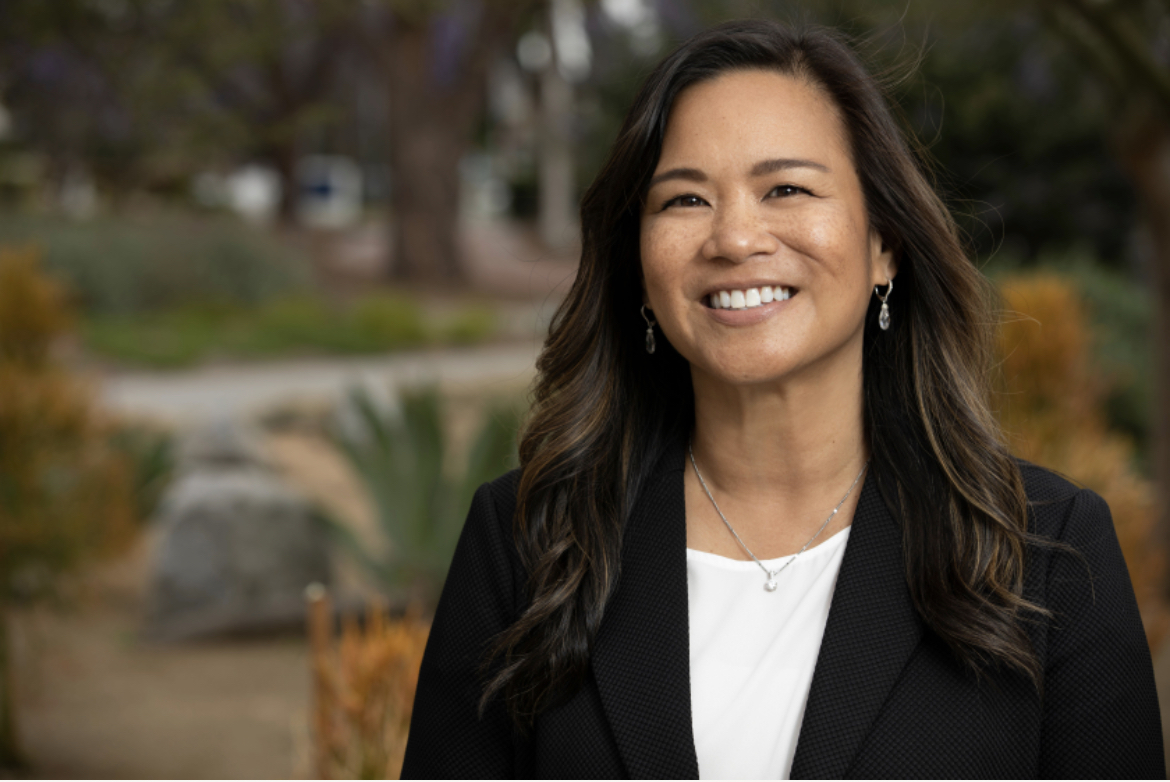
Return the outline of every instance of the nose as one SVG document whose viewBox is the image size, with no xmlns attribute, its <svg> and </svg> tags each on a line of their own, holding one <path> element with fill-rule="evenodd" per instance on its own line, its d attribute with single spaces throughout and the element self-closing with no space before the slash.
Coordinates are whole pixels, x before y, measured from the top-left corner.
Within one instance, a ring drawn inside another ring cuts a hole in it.
<svg viewBox="0 0 1170 782">
<path fill-rule="evenodd" d="M 737 203 L 726 204 L 716 210 L 711 226 L 711 232 L 703 247 L 703 256 L 710 260 L 723 260 L 739 263 L 745 262 L 754 256 L 774 254 L 779 248 L 779 240 L 767 230 L 767 226 L 755 205 L 744 200 Z"/>
</svg>

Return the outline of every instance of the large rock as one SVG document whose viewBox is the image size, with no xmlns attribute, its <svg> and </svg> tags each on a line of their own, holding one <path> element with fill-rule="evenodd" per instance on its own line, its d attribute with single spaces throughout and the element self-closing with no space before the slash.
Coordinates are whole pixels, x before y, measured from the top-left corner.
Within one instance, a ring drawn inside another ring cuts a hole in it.
<svg viewBox="0 0 1170 782">
<path fill-rule="evenodd" d="M 267 466 L 251 434 L 238 425 L 222 421 L 191 434 L 181 449 L 178 477 L 165 494 L 156 522 L 155 567 L 149 596 L 148 633 L 154 637 L 176 639 L 211 634 L 281 628 L 304 621 L 304 587 L 313 582 L 328 583 L 329 569 L 325 532 L 314 519 L 309 504 L 279 480 Z"/>
</svg>

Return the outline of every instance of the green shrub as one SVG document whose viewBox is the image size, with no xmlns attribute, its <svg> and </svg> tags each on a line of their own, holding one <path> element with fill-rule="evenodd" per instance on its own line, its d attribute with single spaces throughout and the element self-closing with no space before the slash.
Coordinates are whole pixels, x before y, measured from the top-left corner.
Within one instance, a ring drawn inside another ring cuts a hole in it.
<svg viewBox="0 0 1170 782">
<path fill-rule="evenodd" d="M 411 588 L 426 601 L 436 601 L 476 488 L 517 464 L 516 441 L 520 417 L 515 407 L 498 405 L 489 410 L 466 460 L 452 476 L 444 472 L 446 441 L 442 403 L 436 391 L 432 388 L 402 395 L 401 411 L 391 412 L 381 409 L 363 389 L 350 391 L 351 426 L 334 426 L 332 440 L 350 463 L 374 502 L 378 524 L 389 553 L 384 556 L 373 554 L 342 523 L 326 521 L 333 533 L 370 572 L 391 588 Z"/>
<path fill-rule="evenodd" d="M 65 279 L 85 312 L 102 316 L 135 314 L 206 302 L 253 304 L 305 287 L 310 279 L 307 257 L 268 232 L 227 216 L 204 216 L 169 213 L 75 221 L 63 217 L 0 213 L 0 245 L 35 245 L 43 249 L 46 268 Z"/>
<path fill-rule="evenodd" d="M 425 342 L 430 336 L 426 327 L 421 309 L 415 302 L 402 296 L 382 293 L 369 296 L 356 303 L 351 313 L 352 322 L 356 334 L 371 344 L 388 346 L 418 344 Z"/>
<path fill-rule="evenodd" d="M 167 312 L 87 318 L 82 324 L 81 333 L 85 345 L 95 352 L 127 363 L 166 368 L 188 365 L 206 357 L 221 340 L 222 324 L 232 317 L 230 308 L 189 306 Z"/>
<path fill-rule="evenodd" d="M 471 307 L 457 314 L 451 322 L 442 330 L 446 340 L 454 344 L 474 344 L 484 340 L 496 332 L 498 325 L 496 314 L 488 307 Z"/>
<path fill-rule="evenodd" d="M 174 438 L 170 433 L 154 427 L 137 424 L 123 424 L 110 431 L 109 439 L 113 450 L 123 455 L 125 463 L 129 465 L 133 491 L 136 518 L 141 524 L 151 519 L 174 472 L 176 459 Z"/>
<path fill-rule="evenodd" d="M 260 358 L 304 354 L 370 354 L 434 344 L 470 344 L 490 338 L 496 331 L 496 320 L 491 311 L 476 307 L 460 313 L 448 324 L 431 324 L 417 304 L 401 295 L 378 293 L 362 299 L 349 308 L 334 306 L 317 297 L 301 294 L 279 297 L 255 307 L 232 304 L 191 304 L 161 312 L 91 317 L 82 324 L 83 342 L 94 352 L 122 362 L 163 368 L 187 365 L 212 357 Z"/>
</svg>

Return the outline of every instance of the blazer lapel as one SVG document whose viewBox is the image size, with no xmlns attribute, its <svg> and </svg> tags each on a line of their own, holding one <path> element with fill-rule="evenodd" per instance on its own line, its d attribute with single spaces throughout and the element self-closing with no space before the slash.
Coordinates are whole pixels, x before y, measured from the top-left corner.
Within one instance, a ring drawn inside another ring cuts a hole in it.
<svg viewBox="0 0 1170 782">
<path fill-rule="evenodd" d="M 626 768 L 632 778 L 698 778 L 698 767 L 692 729 L 689 664 L 689 637 L 685 515 L 682 458 L 674 448 L 660 461 L 660 470 L 648 482 L 626 526 L 620 584 L 609 602 L 593 649 L 592 664 L 602 703 Z"/>
<path fill-rule="evenodd" d="M 896 680 L 924 632 L 905 581 L 900 528 L 882 500 L 875 481 L 867 475 L 840 570 L 810 690 L 790 778 L 845 778 L 854 758 Z"/>
</svg>

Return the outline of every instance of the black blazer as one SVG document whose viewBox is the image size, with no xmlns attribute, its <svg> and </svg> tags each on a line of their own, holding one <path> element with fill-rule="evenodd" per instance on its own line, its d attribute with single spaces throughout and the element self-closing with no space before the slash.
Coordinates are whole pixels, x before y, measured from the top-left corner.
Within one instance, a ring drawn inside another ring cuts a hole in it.
<svg viewBox="0 0 1170 782">
<path fill-rule="evenodd" d="M 999 777 L 1165 777 L 1160 720 L 1149 649 L 1108 509 L 1101 497 L 1027 463 L 1023 468 L 1036 533 L 1073 545 L 1086 559 L 1036 548 L 1028 560 L 1025 595 L 1052 611 L 1052 619 L 1035 623 L 1029 631 L 1045 672 L 1043 696 L 1018 675 L 999 674 L 978 682 L 956 662 L 944 644 L 923 625 L 911 601 L 904 576 L 899 527 L 870 480 L 864 484 L 831 605 L 791 771 L 792 777 Z M 574 698 L 541 716 L 528 737 L 515 734 L 498 700 L 477 718 L 482 679 L 478 672 L 486 642 L 515 620 L 523 605 L 524 577 L 511 541 L 518 473 L 514 472 L 480 488 L 475 497 L 440 600 L 422 664 L 402 776 L 406 778 L 490 777 L 695 778 L 699 774 L 691 722 L 683 453 L 675 449 L 659 465 L 628 520 L 620 581 L 596 638 L 590 675 Z"/>
</svg>

